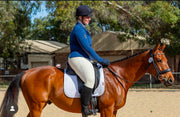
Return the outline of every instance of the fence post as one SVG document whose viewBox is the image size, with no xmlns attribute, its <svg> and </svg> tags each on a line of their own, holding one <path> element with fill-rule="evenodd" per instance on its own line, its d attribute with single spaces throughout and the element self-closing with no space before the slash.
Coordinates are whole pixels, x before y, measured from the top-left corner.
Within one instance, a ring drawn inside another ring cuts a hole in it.
<svg viewBox="0 0 180 117">
<path fill-rule="evenodd" d="M 150 88 L 152 88 L 152 78 L 151 74 L 149 74 L 150 78 Z"/>
</svg>

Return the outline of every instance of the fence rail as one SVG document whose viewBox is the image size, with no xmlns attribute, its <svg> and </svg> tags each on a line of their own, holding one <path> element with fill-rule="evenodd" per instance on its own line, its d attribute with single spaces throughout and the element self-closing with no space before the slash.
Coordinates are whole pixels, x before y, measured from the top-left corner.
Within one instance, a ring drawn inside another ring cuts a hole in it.
<svg viewBox="0 0 180 117">
<path fill-rule="evenodd" d="M 15 77 L 17 75 L 0 75 L 0 78 L 4 78 L 11 77 Z"/>
<path fill-rule="evenodd" d="M 153 84 L 152 75 L 148 73 L 144 74 L 147 75 L 149 75 L 149 88 L 153 88 L 152 85 Z M 180 72 L 172 72 L 173 75 L 180 75 Z"/>
</svg>

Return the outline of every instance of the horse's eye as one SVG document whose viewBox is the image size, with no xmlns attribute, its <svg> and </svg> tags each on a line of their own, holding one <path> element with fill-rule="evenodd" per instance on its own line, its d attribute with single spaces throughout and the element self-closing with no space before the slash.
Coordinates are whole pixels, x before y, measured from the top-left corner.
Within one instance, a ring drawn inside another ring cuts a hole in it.
<svg viewBox="0 0 180 117">
<path fill-rule="evenodd" d="M 157 62 L 163 62 L 161 60 L 157 60 Z"/>
</svg>

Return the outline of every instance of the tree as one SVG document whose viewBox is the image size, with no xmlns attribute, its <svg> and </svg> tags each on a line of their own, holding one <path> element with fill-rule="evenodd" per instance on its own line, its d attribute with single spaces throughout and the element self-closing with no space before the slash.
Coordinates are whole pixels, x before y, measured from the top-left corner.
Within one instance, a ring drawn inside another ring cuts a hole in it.
<svg viewBox="0 0 180 117">
<path fill-rule="evenodd" d="M 14 1 L 7 2 L 3 1 L 5 2 L 1 2 L 1 4 L 0 11 L 1 9 L 0 16 L 1 17 L 0 24 L 0 32 L 1 30 L 0 37 L 0 57 L 1 55 L 4 59 L 4 63 L 10 62 L 13 63 L 12 60 L 15 59 L 16 59 L 17 63 L 17 65 L 13 65 L 13 67 L 17 67 L 20 68 L 20 56 L 23 51 L 24 48 L 21 45 L 25 39 L 27 39 L 30 35 L 30 28 L 31 24 L 30 19 L 30 14 L 38 9 L 40 4 L 39 2 L 17 1 L 16 2 Z M 5 68 L 7 69 L 7 64 L 4 64 Z"/>
<path fill-rule="evenodd" d="M 62 2 L 56 1 L 49 1 L 47 5 L 46 4 L 47 9 L 51 11 L 47 19 L 46 18 L 46 24 L 48 24 L 48 32 L 46 27 L 41 29 L 46 30 L 41 35 L 47 35 L 52 37 L 50 38 L 60 42 L 67 43 L 68 37 L 72 29 L 76 22 L 75 15 L 76 8 L 81 4 L 90 6 L 94 11 L 94 15 L 92 21 L 88 27 L 87 27 L 92 34 L 93 35 L 107 30 L 125 32 L 127 35 L 124 36 L 124 38 L 119 38 L 122 40 L 127 40 L 128 35 L 134 34 L 134 39 L 136 35 L 142 35 L 147 39 L 144 41 L 140 41 L 143 43 L 156 44 L 167 40 L 171 43 L 169 47 L 180 47 L 178 43 L 179 41 L 179 27 L 178 29 L 179 23 L 179 12 L 180 14 L 179 6 L 179 2 L 163 1 L 105 1 L 60 1 Z M 47 22 L 48 18 L 50 19 L 50 22 Z M 50 32 L 51 35 L 45 34 Z M 172 53 L 177 53 L 177 51 L 176 51 Z"/>
<path fill-rule="evenodd" d="M 93 2 L 91 1 L 67 1 L 55 2 L 49 1 L 46 6 L 48 10 L 50 10 L 51 11 L 49 16 L 48 16 L 50 19 L 51 24 L 50 22 L 51 27 L 49 29 L 53 37 L 53 41 L 54 40 L 68 44 L 68 38 L 72 29 L 74 26 L 76 22 L 75 14 L 76 8 L 80 6 L 81 4 L 90 6 L 92 8 L 97 8 L 100 6 L 104 6 L 98 1 Z M 102 30 L 97 24 L 97 20 L 94 18 L 93 22 L 91 23 L 89 27 L 86 27 L 91 31 L 92 35 L 98 33 L 98 32 L 102 32 Z"/>
<path fill-rule="evenodd" d="M 142 30 L 143 29 L 147 32 L 143 33 L 148 35 L 148 37 L 146 41 L 150 44 L 156 44 L 165 40 L 170 42 L 169 49 L 173 47 L 174 48 L 180 47 L 179 38 L 178 26 L 180 10 L 178 7 L 174 6 L 172 6 L 171 2 L 168 2 L 158 1 L 156 2 L 152 2 L 151 4 L 147 4 L 138 8 L 134 8 L 137 9 L 141 9 L 141 11 L 137 12 L 136 16 L 137 15 L 139 14 L 139 15 L 145 23 L 147 27 L 148 25 L 149 27 L 150 28 L 146 28 L 143 24 Z M 173 55 L 177 54 L 177 51 L 172 51 L 172 48 L 170 53 L 169 51 L 169 54 Z M 145 12 L 142 12 L 143 11 Z"/>
</svg>

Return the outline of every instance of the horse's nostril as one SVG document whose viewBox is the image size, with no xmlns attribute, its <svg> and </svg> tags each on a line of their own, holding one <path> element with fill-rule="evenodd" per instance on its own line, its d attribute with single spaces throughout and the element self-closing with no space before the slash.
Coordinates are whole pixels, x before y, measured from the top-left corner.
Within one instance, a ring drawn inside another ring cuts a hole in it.
<svg viewBox="0 0 180 117">
<path fill-rule="evenodd" d="M 173 79 L 171 78 L 168 80 L 171 85 L 173 83 Z"/>
</svg>

